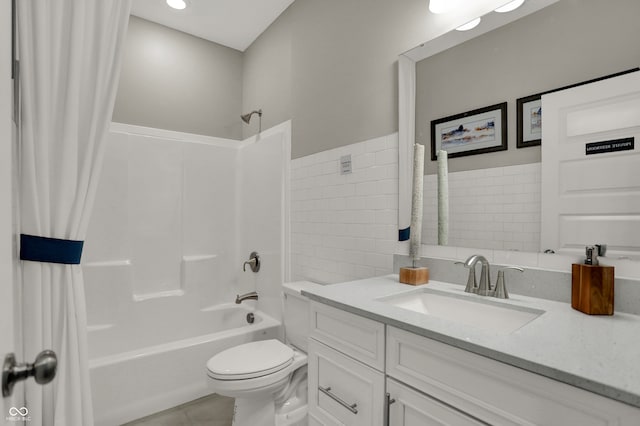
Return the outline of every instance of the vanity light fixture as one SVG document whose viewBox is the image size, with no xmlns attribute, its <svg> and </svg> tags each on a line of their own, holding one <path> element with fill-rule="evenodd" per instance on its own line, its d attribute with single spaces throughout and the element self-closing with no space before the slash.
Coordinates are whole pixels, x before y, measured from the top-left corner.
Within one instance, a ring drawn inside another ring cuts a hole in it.
<svg viewBox="0 0 640 426">
<path fill-rule="evenodd" d="M 467 31 L 472 29 L 479 25 L 480 21 L 481 23 L 481 18 L 479 17 L 461 26 L 456 28 L 457 31 Z"/>
<path fill-rule="evenodd" d="M 429 3 L 429 9 L 432 13 L 437 14 L 445 13 L 450 11 L 453 7 L 452 4 L 453 2 L 446 0 L 430 0 Z"/>
<path fill-rule="evenodd" d="M 167 5 L 174 9 L 181 10 L 185 9 L 188 5 L 187 0 L 166 0 Z"/>
<path fill-rule="evenodd" d="M 510 2 L 496 9 L 495 8 L 495 12 L 502 13 L 504 13 L 512 11 L 516 9 L 521 6 L 524 2 L 524 0 L 514 0 Z"/>
</svg>

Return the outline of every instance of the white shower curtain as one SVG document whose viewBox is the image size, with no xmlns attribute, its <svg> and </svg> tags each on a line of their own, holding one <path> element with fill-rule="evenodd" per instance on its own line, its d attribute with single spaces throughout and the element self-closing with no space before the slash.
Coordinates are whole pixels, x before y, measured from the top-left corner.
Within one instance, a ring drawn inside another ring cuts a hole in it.
<svg viewBox="0 0 640 426">
<path fill-rule="evenodd" d="M 17 5 L 21 96 L 20 151 L 19 170 L 21 233 L 35 236 L 74 240 L 84 239 L 97 185 L 116 92 L 122 48 L 132 0 L 18 0 Z M 24 356 L 31 361 L 42 349 L 52 349 L 58 354 L 58 374 L 52 383 L 40 387 L 29 379 L 26 389 L 26 406 L 29 410 L 30 425 L 85 426 L 93 424 L 87 348 L 87 321 L 82 273 L 80 265 L 73 265 L 22 261 L 22 283 Z"/>
</svg>

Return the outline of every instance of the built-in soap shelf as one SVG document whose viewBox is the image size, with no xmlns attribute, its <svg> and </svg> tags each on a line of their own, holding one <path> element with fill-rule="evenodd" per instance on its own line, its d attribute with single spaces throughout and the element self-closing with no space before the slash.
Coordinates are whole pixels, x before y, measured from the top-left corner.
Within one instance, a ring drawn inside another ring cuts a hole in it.
<svg viewBox="0 0 640 426">
<path fill-rule="evenodd" d="M 158 292 L 139 294 L 134 294 L 132 299 L 136 302 L 140 302 L 148 300 L 153 299 L 168 297 L 183 296 L 185 293 L 185 291 L 181 289 L 175 290 L 170 290 Z"/>
<path fill-rule="evenodd" d="M 93 325 L 88 325 L 87 327 L 87 331 L 90 332 L 94 332 L 106 330 L 111 328 L 114 327 L 114 324 L 97 324 Z"/>
<path fill-rule="evenodd" d="M 82 263 L 82 267 L 110 267 L 127 266 L 131 266 L 131 262 L 130 259 L 117 259 L 119 260 L 98 261 L 94 261 L 90 262 Z"/>
<path fill-rule="evenodd" d="M 216 254 L 202 254 L 200 255 L 195 255 L 183 256 L 182 259 L 183 262 L 196 262 L 200 261 L 211 260 L 216 258 L 219 256 Z"/>
<path fill-rule="evenodd" d="M 181 256 L 181 272 L 180 283 L 177 283 L 178 288 L 155 292 L 149 292 L 136 294 L 134 291 L 131 297 L 134 302 L 141 302 L 153 299 L 184 296 L 188 292 L 190 286 L 186 284 L 190 281 L 188 269 L 190 265 L 199 265 L 203 262 L 211 261 L 215 260 L 219 255 L 207 253 L 205 254 L 198 254 Z M 131 259 L 116 259 L 114 260 L 106 260 L 86 262 L 82 264 L 83 268 L 106 268 L 133 267 Z M 96 325 L 96 327 L 102 327 L 102 325 Z"/>
</svg>

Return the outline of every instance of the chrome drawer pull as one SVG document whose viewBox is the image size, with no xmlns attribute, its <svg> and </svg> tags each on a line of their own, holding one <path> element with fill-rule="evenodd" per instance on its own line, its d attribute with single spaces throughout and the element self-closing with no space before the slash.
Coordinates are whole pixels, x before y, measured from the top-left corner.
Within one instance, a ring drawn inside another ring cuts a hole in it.
<svg viewBox="0 0 640 426">
<path fill-rule="evenodd" d="M 357 414 L 358 412 L 356 403 L 350 405 L 339 397 L 334 394 L 330 392 L 332 387 L 328 387 L 324 388 L 322 386 L 318 386 L 318 389 L 323 393 L 350 411 L 354 414 Z"/>
<path fill-rule="evenodd" d="M 396 400 L 392 398 L 391 397 L 390 393 L 387 392 L 385 395 L 384 416 L 384 426 L 390 426 L 390 405 L 396 402 Z"/>
</svg>

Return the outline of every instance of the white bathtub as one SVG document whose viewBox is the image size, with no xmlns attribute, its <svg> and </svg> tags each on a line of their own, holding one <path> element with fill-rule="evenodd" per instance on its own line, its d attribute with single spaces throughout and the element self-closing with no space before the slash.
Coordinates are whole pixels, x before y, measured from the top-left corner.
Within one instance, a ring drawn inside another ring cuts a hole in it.
<svg viewBox="0 0 640 426">
<path fill-rule="evenodd" d="M 216 353 L 233 346 L 252 341 L 278 337 L 279 322 L 259 311 L 254 311 L 255 323 L 247 323 L 246 316 L 252 309 L 244 305 L 225 304 L 202 310 L 198 313 L 205 321 L 200 327 L 183 330 L 189 336 L 194 330 L 201 334 L 160 344 L 133 349 L 135 342 L 147 341 L 148 336 L 142 336 L 138 339 L 132 338 L 127 329 L 114 329 L 95 327 L 89 330 L 90 348 L 90 372 L 95 422 L 96 426 L 112 426 L 121 424 L 203 396 L 211 392 L 207 388 L 206 361 Z M 201 329 L 210 325 L 210 331 L 202 333 Z M 154 330 L 154 334 L 163 335 L 161 330 Z M 102 348 L 102 353 L 96 353 L 95 348 Z"/>
</svg>

